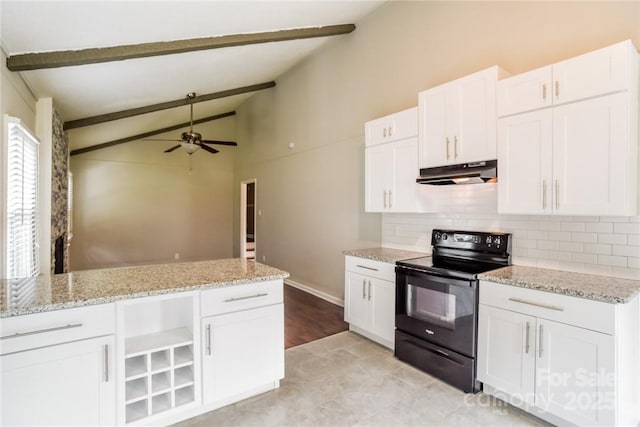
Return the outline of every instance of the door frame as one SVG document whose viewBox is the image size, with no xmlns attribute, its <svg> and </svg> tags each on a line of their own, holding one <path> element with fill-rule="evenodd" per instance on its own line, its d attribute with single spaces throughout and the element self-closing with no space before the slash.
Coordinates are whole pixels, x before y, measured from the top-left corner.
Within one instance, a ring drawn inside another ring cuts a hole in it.
<svg viewBox="0 0 640 427">
<path fill-rule="evenodd" d="M 248 184 L 254 184 L 254 239 L 253 258 L 255 259 L 256 256 L 257 244 L 257 180 L 255 177 L 250 179 L 241 181 L 240 186 L 241 186 L 240 191 L 240 258 L 248 258 L 246 235 L 246 216 L 247 202 L 246 204 L 247 188 Z"/>
</svg>

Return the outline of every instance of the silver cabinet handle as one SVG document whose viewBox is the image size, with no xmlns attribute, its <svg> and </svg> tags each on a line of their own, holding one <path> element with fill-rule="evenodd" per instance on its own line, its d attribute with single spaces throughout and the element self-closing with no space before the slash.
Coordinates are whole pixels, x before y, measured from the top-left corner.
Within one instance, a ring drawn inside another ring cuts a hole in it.
<svg viewBox="0 0 640 427">
<path fill-rule="evenodd" d="M 509 300 L 515 302 L 534 306 L 548 309 L 558 311 L 564 311 L 564 308 L 556 306 L 543 304 L 535 302 L 524 300 L 523 299 L 510 297 Z"/>
<path fill-rule="evenodd" d="M 559 81 L 556 80 L 555 83 L 555 94 L 556 98 L 559 97 Z"/>
<path fill-rule="evenodd" d="M 370 302 L 371 298 L 371 282 L 369 279 L 368 284 L 368 299 Z"/>
<path fill-rule="evenodd" d="M 385 189 L 383 192 L 383 203 L 385 210 L 388 206 L 387 197 L 387 192 Z"/>
<path fill-rule="evenodd" d="M 389 199 L 388 203 L 388 207 L 391 208 L 392 208 L 393 203 L 392 192 L 390 189 L 388 192 L 388 199 Z"/>
<path fill-rule="evenodd" d="M 106 344 L 103 347 L 104 367 L 104 382 L 109 382 L 109 346 L 110 345 Z"/>
<path fill-rule="evenodd" d="M 17 333 L 5 336 L 0 337 L 0 339 L 8 339 L 21 337 L 26 336 L 43 333 L 62 330 L 80 327 L 84 325 L 81 323 L 77 323 L 75 324 L 67 324 L 67 325 L 32 331 Z"/>
<path fill-rule="evenodd" d="M 542 97 L 543 101 L 546 101 L 546 84 L 543 84 L 542 87 Z"/>
<path fill-rule="evenodd" d="M 388 131 L 388 135 L 391 136 L 392 136 L 393 132 L 393 125 L 390 125 Z"/>
<path fill-rule="evenodd" d="M 225 303 L 238 301 L 256 298 L 267 296 L 268 296 L 268 293 L 259 293 L 257 294 L 248 296 L 240 297 L 235 297 L 227 299 L 224 301 Z"/>
<path fill-rule="evenodd" d="M 362 288 L 362 298 L 363 300 L 366 299 L 366 279 L 363 279 Z"/>
<path fill-rule="evenodd" d="M 530 349 L 530 342 L 529 344 L 530 338 L 530 323 L 526 321 L 525 343 L 525 354 L 528 354 Z"/>
<path fill-rule="evenodd" d="M 546 208 L 546 195 L 547 187 L 546 180 L 543 180 L 542 183 L 542 207 L 544 211 Z"/>
<path fill-rule="evenodd" d="M 454 136 L 454 159 L 457 159 L 458 155 L 458 141 L 457 136 Z"/>
<path fill-rule="evenodd" d="M 446 153 L 446 159 L 449 160 L 450 158 L 450 150 L 449 152 L 450 141 L 448 137 L 446 139 L 445 137 Z"/>
<path fill-rule="evenodd" d="M 387 129 L 385 126 L 383 129 L 383 137 L 385 137 L 386 139 L 387 135 Z"/>
<path fill-rule="evenodd" d="M 206 326 L 206 347 L 207 355 L 211 355 L 211 326 L 212 325 L 208 324 Z"/>
<path fill-rule="evenodd" d="M 542 325 L 543 324 L 539 325 L 539 358 L 542 358 L 543 354 L 543 327 Z"/>
<path fill-rule="evenodd" d="M 366 269 L 374 271 L 380 271 L 376 268 L 370 267 L 362 265 L 356 265 L 357 267 Z"/>
<path fill-rule="evenodd" d="M 556 210 L 559 209 L 559 181 L 557 180 L 555 180 L 555 206 Z"/>
</svg>

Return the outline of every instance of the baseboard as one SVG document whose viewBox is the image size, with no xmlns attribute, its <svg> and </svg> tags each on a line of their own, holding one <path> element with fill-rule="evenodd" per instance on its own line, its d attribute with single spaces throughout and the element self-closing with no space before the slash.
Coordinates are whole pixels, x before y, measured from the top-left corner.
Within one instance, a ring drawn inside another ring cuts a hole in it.
<svg viewBox="0 0 640 427">
<path fill-rule="evenodd" d="M 295 281 L 288 278 L 284 280 L 284 283 L 313 295 L 331 303 L 339 306 L 344 308 L 344 300 L 335 297 L 326 293 L 310 287 L 301 283 Z"/>
</svg>

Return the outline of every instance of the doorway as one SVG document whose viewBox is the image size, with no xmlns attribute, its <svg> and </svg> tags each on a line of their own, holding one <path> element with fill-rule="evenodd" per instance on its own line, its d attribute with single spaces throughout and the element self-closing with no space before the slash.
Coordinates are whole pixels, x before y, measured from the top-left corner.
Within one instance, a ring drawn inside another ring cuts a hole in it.
<svg viewBox="0 0 640 427">
<path fill-rule="evenodd" d="M 240 257 L 243 258 L 255 259 L 256 249 L 256 202 L 257 198 L 256 187 L 256 178 L 241 182 L 240 235 Z"/>
</svg>

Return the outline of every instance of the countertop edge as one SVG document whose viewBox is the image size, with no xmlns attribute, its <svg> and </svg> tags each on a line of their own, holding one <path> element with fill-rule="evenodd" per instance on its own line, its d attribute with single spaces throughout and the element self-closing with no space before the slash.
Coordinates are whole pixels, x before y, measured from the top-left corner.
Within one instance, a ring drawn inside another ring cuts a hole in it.
<svg viewBox="0 0 640 427">
<path fill-rule="evenodd" d="M 125 300 L 156 296 L 169 294 L 221 288 L 233 286 L 273 280 L 284 279 L 290 276 L 286 271 L 281 274 L 277 274 L 247 279 L 240 279 L 196 285 L 190 285 L 179 287 L 126 294 L 61 303 L 53 304 L 46 304 L 33 307 L 10 309 L 0 312 L 0 319 L 3 319 L 25 315 L 42 313 L 75 308 L 87 307 L 96 305 L 107 304 Z"/>
<path fill-rule="evenodd" d="M 350 256 L 393 264 L 401 260 L 416 258 L 420 257 L 429 256 L 429 254 L 399 249 L 380 247 L 370 248 L 348 250 L 344 250 L 342 253 L 346 256 Z"/>
</svg>

